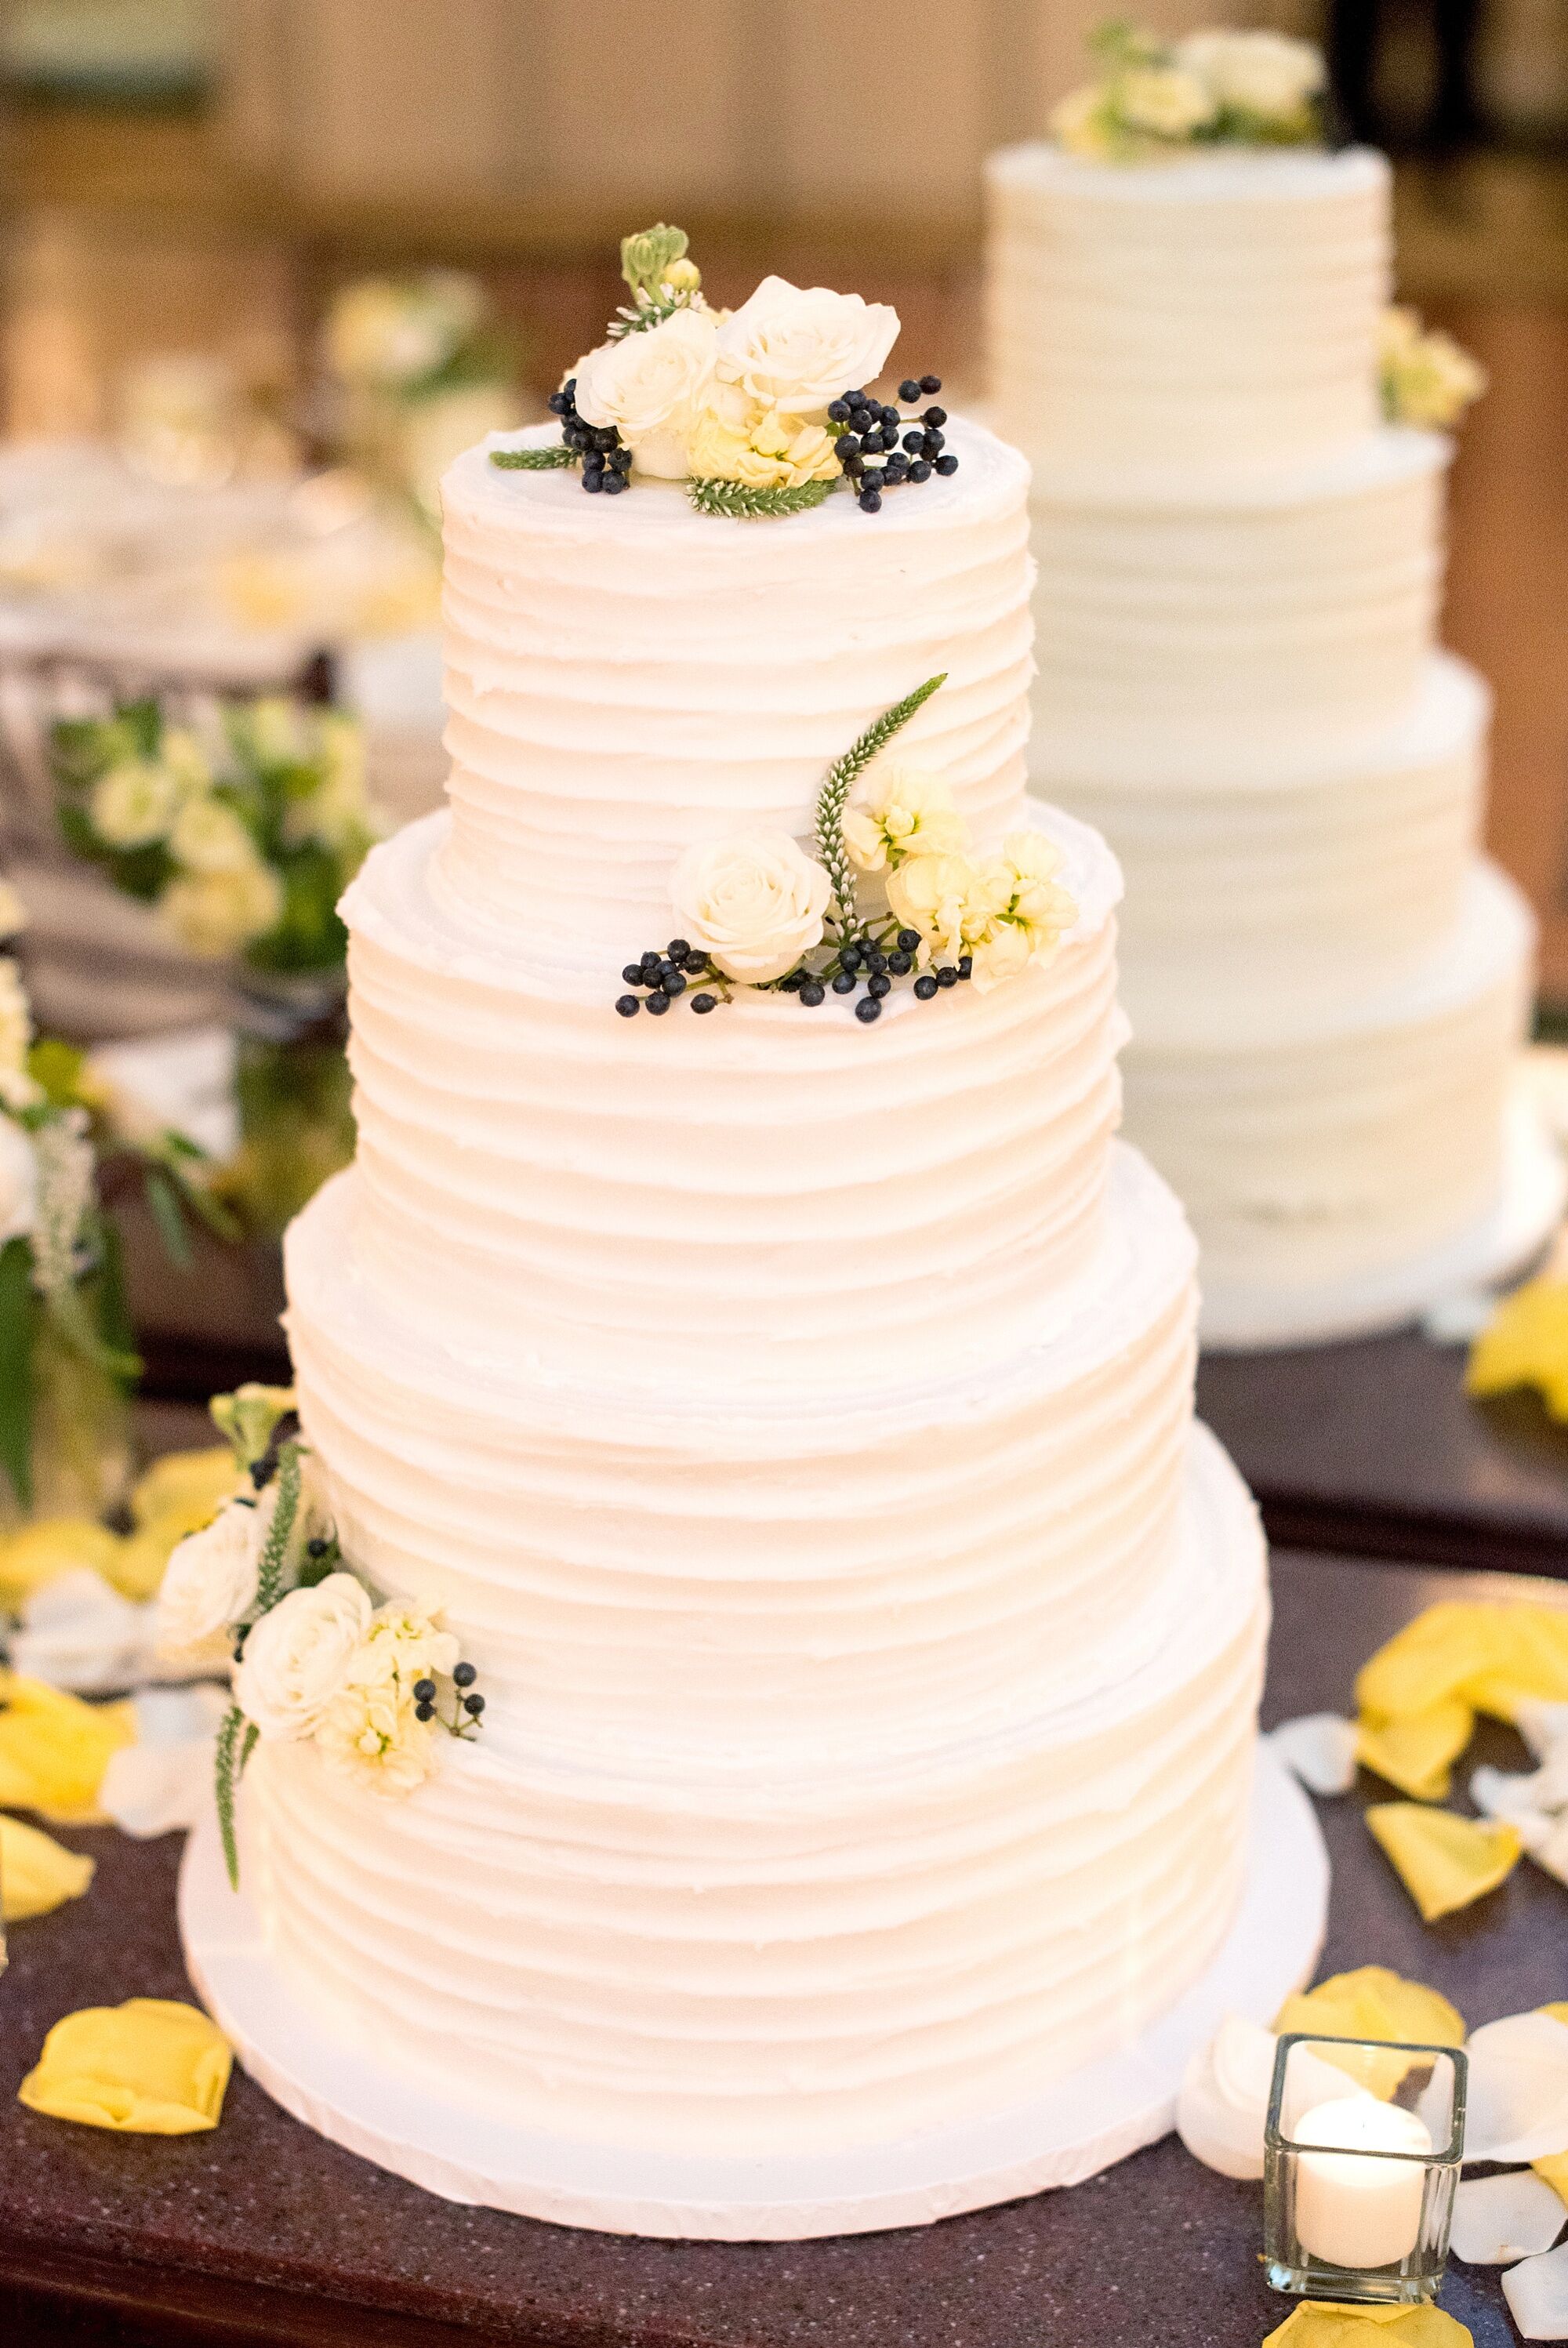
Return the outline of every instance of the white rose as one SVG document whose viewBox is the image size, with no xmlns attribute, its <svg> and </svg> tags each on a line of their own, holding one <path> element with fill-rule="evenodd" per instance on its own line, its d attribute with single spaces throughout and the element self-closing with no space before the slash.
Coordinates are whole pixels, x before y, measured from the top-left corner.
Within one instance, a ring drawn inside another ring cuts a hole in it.
<svg viewBox="0 0 1568 2348">
<path fill-rule="evenodd" d="M 0 1115 L 0 1247 L 15 1237 L 26 1237 L 33 1230 L 36 1206 L 37 1175 L 35 1153 L 26 1132 L 7 1117 Z"/>
<path fill-rule="evenodd" d="M 739 385 L 751 398 L 800 418 L 813 417 L 847 389 L 863 387 L 881 374 L 901 328 L 895 310 L 824 288 L 799 289 L 781 278 L 770 275 L 717 329 L 717 370 L 720 381 Z"/>
<path fill-rule="evenodd" d="M 1219 110 L 1218 102 L 1207 82 L 1193 72 L 1177 66 L 1145 66 L 1129 70 L 1116 85 L 1116 112 L 1130 128 L 1171 139 L 1181 139 L 1214 122 Z"/>
<path fill-rule="evenodd" d="M 1093 160 L 1107 160 L 1112 149 L 1108 97 L 1104 86 L 1097 83 L 1078 88 L 1058 102 L 1047 118 L 1048 134 L 1068 153 Z"/>
<path fill-rule="evenodd" d="M 31 1040 L 32 1027 L 29 1002 L 15 959 L 0 957 L 0 1068 L 14 1074 L 23 1070 Z"/>
<path fill-rule="evenodd" d="M 159 919 L 190 953 L 213 958 L 232 953 L 274 926 L 283 914 L 284 899 L 281 883 L 271 869 L 256 859 L 246 869 L 181 875 L 170 883 L 157 905 Z"/>
<path fill-rule="evenodd" d="M 178 862 L 192 870 L 205 873 L 233 872 L 244 870 L 256 860 L 256 847 L 248 828 L 232 808 L 215 798 L 205 796 L 189 798 L 175 816 L 169 839 L 170 850 Z"/>
<path fill-rule="evenodd" d="M 1326 88 L 1326 75 L 1323 54 L 1313 45 L 1273 31 L 1196 33 L 1177 44 L 1178 62 L 1203 80 L 1220 103 L 1271 121 L 1297 118 L 1310 100 Z"/>
<path fill-rule="evenodd" d="M 325 334 L 326 355 L 333 370 L 347 381 L 395 389 L 437 372 L 483 314 L 483 293 L 475 281 L 457 272 L 432 272 L 414 283 L 372 278 L 346 289 L 332 305 Z"/>
<path fill-rule="evenodd" d="M 89 819 L 99 839 L 111 847 L 129 849 L 152 844 L 166 835 L 179 808 L 181 793 L 176 777 L 160 765 L 140 760 L 125 762 L 108 770 L 93 786 L 88 801 Z"/>
<path fill-rule="evenodd" d="M 409 1794 L 424 1780 L 431 1766 L 432 1731 L 418 1719 L 413 1701 L 395 1677 L 369 1681 L 354 1681 L 327 1704 L 315 1732 L 320 1751 L 332 1766 L 356 1779 L 365 1789 L 387 1796 Z"/>
<path fill-rule="evenodd" d="M 158 1599 L 158 1645 L 160 1653 L 173 1656 L 203 1647 L 241 1621 L 255 1601 L 260 1558 L 276 1497 L 270 1493 L 253 1506 L 239 1499 L 229 1502 L 206 1528 L 186 1536 L 172 1549 Z"/>
<path fill-rule="evenodd" d="M 349 1671 L 371 1620 L 371 1602 L 356 1578 L 338 1571 L 314 1587 L 292 1590 L 252 1628 L 234 1675 L 234 1700 L 265 1739 L 297 1739 L 311 1735 L 347 1683 Z"/>
<path fill-rule="evenodd" d="M 682 479 L 688 471 L 687 445 L 713 383 L 717 340 L 714 314 L 685 307 L 647 331 L 630 333 L 587 354 L 577 367 L 575 400 L 579 415 L 591 426 L 616 427 L 641 470 L 657 478 Z"/>
<path fill-rule="evenodd" d="M 727 975 L 742 983 L 763 983 L 783 975 L 820 940 L 831 892 L 827 872 L 787 835 L 740 836 L 693 845 L 681 858 L 672 878 L 672 900 L 680 930 Z"/>
<path fill-rule="evenodd" d="M 910 856 L 962 851 L 968 844 L 967 826 L 953 804 L 948 784 L 941 776 L 887 757 L 874 760 L 863 782 L 861 796 L 846 813 L 842 830 L 852 860 L 866 871 L 881 871 Z"/>
</svg>

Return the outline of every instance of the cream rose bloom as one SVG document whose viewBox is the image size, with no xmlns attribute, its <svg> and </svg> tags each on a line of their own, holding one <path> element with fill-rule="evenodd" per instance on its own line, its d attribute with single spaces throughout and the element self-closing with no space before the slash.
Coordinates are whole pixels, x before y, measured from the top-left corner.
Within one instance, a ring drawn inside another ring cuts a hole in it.
<svg viewBox="0 0 1568 2348">
<path fill-rule="evenodd" d="M 717 323 L 709 312 L 687 307 L 676 312 L 655 327 L 605 344 L 583 356 L 575 372 L 577 410 L 585 422 L 597 427 L 614 427 L 632 451 L 635 468 L 656 478 L 683 479 L 689 472 L 688 445 L 713 384 L 717 345 Z"/>
<path fill-rule="evenodd" d="M 159 920 L 188 952 L 206 958 L 232 954 L 274 926 L 283 914 L 284 898 L 281 883 L 270 868 L 256 859 L 248 866 L 238 870 L 181 875 L 170 883 L 157 905 Z"/>
<path fill-rule="evenodd" d="M 734 422 L 723 408 L 709 408 L 698 418 L 689 447 L 690 473 L 696 478 L 733 479 L 755 487 L 799 486 L 810 480 L 836 479 L 841 469 L 834 450 L 833 438 L 824 427 L 772 411 L 760 409 L 742 400 L 743 422 Z"/>
<path fill-rule="evenodd" d="M 204 796 L 191 798 L 179 809 L 169 836 L 170 850 L 178 862 L 191 870 L 205 873 L 230 873 L 245 870 L 256 860 L 257 850 L 249 829 L 232 808 L 216 798 Z"/>
<path fill-rule="evenodd" d="M 901 328 L 897 314 L 891 307 L 822 288 L 801 289 L 771 275 L 717 329 L 717 370 L 720 382 L 738 385 L 756 402 L 795 417 L 816 417 L 846 389 L 861 387 L 880 376 Z"/>
<path fill-rule="evenodd" d="M 1176 44 L 1176 62 L 1199 77 L 1221 103 L 1270 121 L 1293 121 L 1326 86 L 1326 71 L 1322 53 L 1314 44 L 1268 30 L 1251 31 L 1211 31 L 1192 35 Z"/>
<path fill-rule="evenodd" d="M 131 759 L 110 768 L 92 786 L 87 809 L 96 834 L 108 845 L 127 850 L 153 843 L 166 837 L 180 807 L 181 792 L 176 776 L 160 764 Z"/>
<path fill-rule="evenodd" d="M 962 852 L 968 845 L 967 825 L 954 806 L 947 781 L 939 775 L 884 756 L 873 762 L 861 784 L 861 795 L 846 812 L 842 830 L 851 858 L 861 870 L 878 873 L 912 856 Z"/>
<path fill-rule="evenodd" d="M 1208 84 L 1196 74 L 1179 66 L 1150 65 L 1132 67 L 1116 83 L 1116 111 L 1129 128 L 1168 139 L 1182 139 L 1216 120 L 1219 105 Z"/>
<path fill-rule="evenodd" d="M 14 1238 L 28 1236 L 33 1229 L 36 1211 L 37 1171 L 35 1153 L 26 1132 L 7 1116 L 0 1115 L 0 1247 Z"/>
<path fill-rule="evenodd" d="M 239 1499 L 229 1501 L 207 1527 L 185 1537 L 171 1551 L 158 1598 L 157 1641 L 160 1653 L 173 1657 L 203 1650 L 243 1618 L 255 1602 L 260 1559 L 275 1503 L 275 1493 L 268 1492 L 253 1505 Z"/>
<path fill-rule="evenodd" d="M 679 929 L 730 978 L 758 985 L 780 977 L 820 940 L 831 891 L 826 871 L 788 835 L 740 835 L 692 846 L 681 858 L 672 877 L 671 897 Z"/>
<path fill-rule="evenodd" d="M 354 1576 L 336 1571 L 314 1587 L 292 1590 L 252 1628 L 234 1675 L 234 1700 L 265 1739 L 298 1739 L 314 1734 L 329 1706 L 348 1686 L 350 1668 L 368 1630 L 372 1611 L 366 1592 Z"/>
</svg>

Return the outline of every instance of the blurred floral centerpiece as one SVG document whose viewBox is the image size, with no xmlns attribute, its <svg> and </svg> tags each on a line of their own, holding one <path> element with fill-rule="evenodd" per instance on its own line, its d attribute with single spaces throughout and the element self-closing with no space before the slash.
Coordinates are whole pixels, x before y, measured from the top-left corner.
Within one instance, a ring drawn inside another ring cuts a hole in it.
<svg viewBox="0 0 1568 2348">
<path fill-rule="evenodd" d="M 323 358 L 338 396 L 335 433 L 348 459 L 383 485 L 410 496 L 428 517 L 438 514 L 438 479 L 458 455 L 492 431 L 510 429 L 520 420 L 517 347 L 490 316 L 485 289 L 471 274 L 433 269 L 413 277 L 362 279 L 340 290 L 330 308 L 323 334 Z"/>
<path fill-rule="evenodd" d="M 1067 151 L 1092 160 L 1128 162 L 1150 161 L 1221 147 L 1293 147 L 1323 143 L 1323 100 L 1328 80 L 1323 55 L 1314 45 L 1279 33 L 1216 28 L 1170 40 L 1119 20 L 1103 25 L 1089 39 L 1097 77 L 1062 100 L 1050 118 L 1051 135 Z"/>
</svg>

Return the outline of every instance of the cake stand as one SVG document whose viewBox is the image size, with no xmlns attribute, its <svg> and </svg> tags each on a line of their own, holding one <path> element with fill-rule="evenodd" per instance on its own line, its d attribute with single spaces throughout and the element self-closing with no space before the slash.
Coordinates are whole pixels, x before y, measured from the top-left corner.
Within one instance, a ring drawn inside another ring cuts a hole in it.
<svg viewBox="0 0 1568 2348">
<path fill-rule="evenodd" d="M 192 1831 L 181 1879 L 181 1921 L 188 1963 L 197 1990 L 249 2073 L 291 2114 L 330 2140 L 443 2198 L 600 2231 L 691 2240 L 785 2240 L 907 2227 L 1086 2179 L 1170 2131 L 1186 2060 L 1230 2012 L 1268 2024 L 1284 1997 L 1309 1979 L 1326 1931 L 1329 1869 L 1316 1818 L 1303 1791 L 1265 1742 L 1260 1743 L 1246 1890 L 1227 1941 L 1202 1977 L 1134 2044 L 1078 2069 L 1027 2102 L 888 2145 L 810 2155 L 706 2157 L 627 2150 L 568 2139 L 447 2104 L 343 2043 L 273 1968 L 253 1908 L 226 1879 L 214 1814 Z"/>
</svg>

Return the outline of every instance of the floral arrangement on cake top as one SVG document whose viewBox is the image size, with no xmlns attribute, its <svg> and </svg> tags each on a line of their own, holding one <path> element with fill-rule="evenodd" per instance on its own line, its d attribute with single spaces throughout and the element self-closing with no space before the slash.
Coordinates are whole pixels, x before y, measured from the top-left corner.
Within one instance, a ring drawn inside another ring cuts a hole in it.
<svg viewBox="0 0 1568 2348">
<path fill-rule="evenodd" d="M 877 513 L 886 492 L 954 473 L 958 461 L 944 442 L 945 410 L 934 404 L 909 417 L 868 388 L 882 371 L 901 327 L 895 310 L 824 288 L 801 289 L 771 275 L 733 313 L 708 305 L 683 231 L 662 224 L 622 240 L 622 273 L 632 295 L 609 325 L 605 341 L 581 359 L 549 402 L 562 424 L 562 439 L 550 447 L 492 450 L 497 468 L 531 470 L 578 468 L 585 491 L 614 497 L 641 478 L 684 482 L 693 507 L 704 514 L 746 520 L 787 516 L 820 505 L 835 489 L 852 488 L 861 511 Z M 901 383 L 899 403 L 912 408 L 941 391 L 940 377 L 927 375 Z"/>
<path fill-rule="evenodd" d="M 984 992 L 1052 955 L 1077 917 L 1077 904 L 1057 880 L 1061 853 L 1048 838 L 1032 828 L 1009 834 L 995 857 L 973 857 L 967 826 L 939 771 L 886 757 L 887 745 L 946 680 L 937 675 L 879 717 L 830 768 L 817 796 L 812 857 L 789 834 L 737 834 L 692 845 L 679 860 L 672 877 L 672 906 L 684 932 L 625 966 L 618 1013 L 664 1014 L 684 995 L 699 1015 L 745 992 L 778 991 L 814 1008 L 829 996 L 855 997 L 855 1016 L 874 1024 L 895 983 L 907 983 L 915 999 L 925 1003 L 964 981 Z"/>
<path fill-rule="evenodd" d="M 1487 387 L 1488 378 L 1479 363 L 1445 332 L 1426 328 L 1418 312 L 1408 306 L 1392 305 L 1384 313 L 1379 339 L 1379 387 L 1384 416 L 1391 423 L 1434 428 L 1452 427 Z"/>
<path fill-rule="evenodd" d="M 1101 26 L 1089 37 L 1097 77 L 1063 98 L 1049 118 L 1050 135 L 1068 152 L 1094 160 L 1144 162 L 1213 147 L 1300 147 L 1323 143 L 1323 101 L 1328 80 L 1322 52 L 1308 42 L 1268 30 L 1205 29 L 1171 41 L 1117 20 Z"/>
<path fill-rule="evenodd" d="M 226 705 L 214 741 L 168 720 L 154 699 L 120 706 L 111 717 L 57 721 L 51 732 L 50 754 L 61 832 L 74 850 L 102 868 L 122 891 L 149 904 L 182 948 L 202 957 L 241 956 L 252 970 L 280 974 L 315 973 L 342 966 L 347 942 L 335 904 L 382 828 L 366 789 L 363 736 L 352 717 L 274 697 Z"/>
<path fill-rule="evenodd" d="M 292 1391 L 252 1384 L 212 1400 L 212 1416 L 233 1448 L 242 1486 L 205 1528 L 184 1538 L 170 1557 L 159 1600 L 159 1652 L 183 1668 L 232 1668 L 232 1703 L 218 1732 L 215 1766 L 217 1806 L 230 1879 L 239 1881 L 234 1807 L 238 1783 L 258 1741 L 313 1741 L 329 1764 L 382 1796 L 406 1795 L 421 1784 L 434 1766 L 434 1728 L 466 1741 L 478 1733 L 485 1707 L 473 1665 L 460 1660 L 459 1643 L 433 1612 L 399 1598 L 377 1604 L 346 1560 L 302 1439 Z"/>
</svg>

